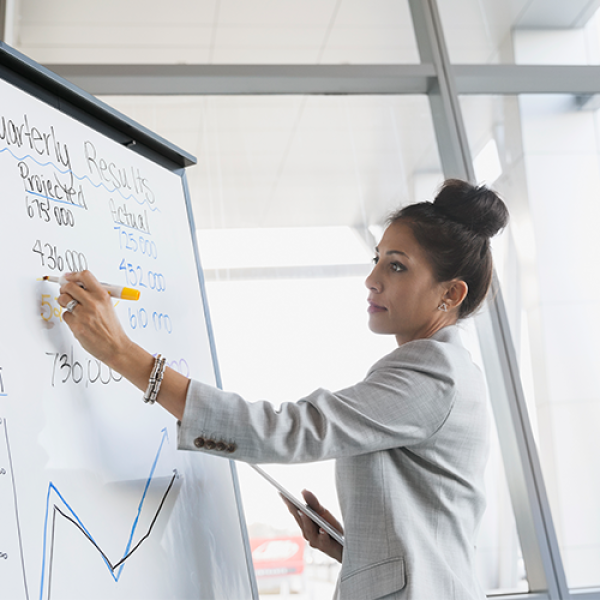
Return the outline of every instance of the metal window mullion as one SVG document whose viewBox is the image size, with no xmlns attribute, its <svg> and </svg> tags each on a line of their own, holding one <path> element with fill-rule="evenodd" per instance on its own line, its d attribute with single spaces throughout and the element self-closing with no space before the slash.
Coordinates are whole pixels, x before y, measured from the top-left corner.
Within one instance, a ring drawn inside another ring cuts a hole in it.
<svg viewBox="0 0 600 600">
<path fill-rule="evenodd" d="M 506 474 L 531 592 L 547 592 L 549 600 L 566 600 L 570 597 L 544 484 L 538 456 L 529 421 L 507 318 L 499 287 L 495 278 L 493 300 L 488 303 L 488 322 L 477 319 L 477 328 L 490 391 Z M 474 171 L 458 97 L 443 34 L 442 26 L 435 0 L 409 0 L 421 61 L 433 63 L 437 77 L 429 93 L 433 121 L 444 175 L 475 181 Z"/>
<path fill-rule="evenodd" d="M 409 0 L 421 62 L 433 64 L 436 75 L 431 84 L 428 94 L 440 157 L 445 176 L 470 180 L 474 179 L 473 167 L 453 76 L 442 32 L 441 24 L 436 6 L 432 0 Z"/>
</svg>

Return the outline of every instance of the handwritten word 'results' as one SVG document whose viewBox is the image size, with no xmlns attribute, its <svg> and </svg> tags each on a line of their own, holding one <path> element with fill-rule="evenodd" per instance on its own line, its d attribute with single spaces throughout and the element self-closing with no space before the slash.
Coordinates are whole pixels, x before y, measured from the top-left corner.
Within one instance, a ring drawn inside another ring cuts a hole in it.
<svg viewBox="0 0 600 600">
<path fill-rule="evenodd" d="M 53 125 L 46 130 L 30 125 L 28 117 L 25 113 L 22 120 L 14 120 L 0 114 L 0 141 L 2 141 L 8 146 L 15 146 L 20 149 L 25 149 L 31 152 L 33 156 L 47 157 L 52 162 L 56 165 L 63 165 L 67 170 L 71 171 L 71 165 L 68 147 L 65 143 L 61 144 L 57 137 Z"/>
<path fill-rule="evenodd" d="M 143 195 L 144 199 L 150 204 L 154 203 L 155 197 L 147 179 L 142 176 L 139 170 L 132 166 L 128 167 L 118 166 L 115 162 L 109 161 L 102 157 L 99 157 L 96 149 L 93 143 L 89 141 L 84 141 L 84 148 L 85 158 L 90 173 L 101 178 L 101 180 L 113 186 L 117 189 L 126 189 L 138 194 Z"/>
<path fill-rule="evenodd" d="M 125 202 L 121 205 L 117 205 L 112 198 L 109 201 L 110 209 L 114 223 L 122 225 L 145 233 L 150 234 L 150 229 L 148 217 L 146 210 L 134 212 L 135 211 L 130 210 Z"/>
</svg>

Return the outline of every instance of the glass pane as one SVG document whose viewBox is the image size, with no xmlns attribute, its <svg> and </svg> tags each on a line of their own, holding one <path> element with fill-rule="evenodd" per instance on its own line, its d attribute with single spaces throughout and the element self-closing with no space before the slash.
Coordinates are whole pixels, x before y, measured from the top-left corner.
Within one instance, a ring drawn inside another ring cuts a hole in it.
<svg viewBox="0 0 600 600">
<path fill-rule="evenodd" d="M 600 184 L 599 116 L 596 110 L 582 110 L 571 95 L 524 95 L 519 97 L 471 97 L 462 99 L 472 151 L 477 158 L 484 146 L 494 140 L 502 170 L 501 175 L 492 183 L 506 198 L 512 211 L 512 221 L 508 232 L 496 247 L 496 254 L 527 401 L 569 585 L 574 588 L 600 586 L 600 519 L 597 509 L 600 499 L 600 476 L 595 461 L 600 452 L 596 425 L 600 416 L 600 395 L 595 377 L 600 357 L 597 341 L 599 332 L 595 315 L 600 291 L 596 274 L 597 223 L 600 211 L 596 193 Z"/>
<path fill-rule="evenodd" d="M 305 96 L 141 97 L 102 97 L 105 101 L 198 157 L 198 163 L 188 173 L 197 226 L 202 229 L 214 228 L 299 227 L 338 225 L 352 226 L 367 231 L 370 225 L 381 222 L 390 211 L 414 195 L 430 194 L 434 185 L 440 182 L 440 166 L 428 102 L 425 96 Z"/>
<path fill-rule="evenodd" d="M 35 60 L 44 64 L 82 63 L 135 64 L 375 64 L 418 63 L 419 59 L 407 0 L 372 0 L 368 2 L 328 0 L 183 0 L 174 4 L 141 0 L 105 0 L 101 3 L 94 0 L 23 0 L 18 3 L 20 17 L 15 20 L 12 45 Z"/>
<path fill-rule="evenodd" d="M 477 543 L 478 574 L 485 591 L 490 595 L 506 594 L 527 592 L 529 588 L 511 501 L 496 427 L 492 423 L 490 456 L 486 472 L 486 492 L 487 506 L 482 521 Z M 486 373 L 481 351 L 475 320 L 469 319 L 461 324 L 463 342 L 469 351 L 475 363 Z M 489 414 L 493 417 L 493 411 L 488 399 Z M 480 312 L 487 310 L 484 306 Z"/>
<path fill-rule="evenodd" d="M 451 62 L 459 64 L 476 64 L 499 63 L 512 64 L 593 65 L 600 64 L 600 17 L 595 10 L 597 3 L 586 0 L 573 0 L 549 3 L 545 0 L 513 0 L 509 2 L 498 2 L 494 0 L 437 0 Z"/>
</svg>

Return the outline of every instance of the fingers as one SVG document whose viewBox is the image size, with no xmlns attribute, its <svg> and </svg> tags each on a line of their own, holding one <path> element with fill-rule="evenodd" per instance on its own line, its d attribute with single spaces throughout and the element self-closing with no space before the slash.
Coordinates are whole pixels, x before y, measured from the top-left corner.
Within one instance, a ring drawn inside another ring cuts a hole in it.
<svg viewBox="0 0 600 600">
<path fill-rule="evenodd" d="M 282 495 L 279 494 L 301 530 L 303 536 L 307 541 L 311 547 L 315 548 L 327 554 L 341 563 L 343 552 L 343 547 L 326 532 Z M 321 506 L 316 496 L 307 490 L 303 490 L 302 494 L 308 505 L 340 531 L 343 533 L 343 528 L 339 523 L 325 508 Z"/>
<path fill-rule="evenodd" d="M 73 272 L 65 275 L 65 277 L 70 283 L 74 283 L 80 285 L 87 291 L 92 294 L 98 294 L 103 296 L 107 294 L 106 292 L 96 277 L 88 270 Z"/>
<path fill-rule="evenodd" d="M 95 277 L 88 271 L 66 274 L 67 282 L 61 286 L 58 298 L 58 303 L 65 308 L 70 307 L 72 312 L 65 310 L 62 314 L 64 320 L 84 349 L 101 361 L 117 370 L 117 362 L 125 356 L 131 343 L 124 331 L 116 314 L 109 295 Z"/>
<path fill-rule="evenodd" d="M 308 490 L 303 490 L 302 495 L 307 505 L 320 515 L 325 510 L 320 504 L 317 498 L 313 493 Z"/>
<path fill-rule="evenodd" d="M 289 511 L 302 531 L 304 538 L 311 543 L 317 539 L 320 528 L 307 516 L 293 504 L 282 495 L 280 493 L 280 496 L 286 505 Z"/>
<path fill-rule="evenodd" d="M 70 296 L 67 298 L 63 298 L 65 301 L 64 306 L 72 299 L 76 300 L 80 303 L 84 303 L 88 301 L 90 297 L 95 297 L 99 299 L 108 300 L 108 294 L 101 285 L 92 273 L 88 271 L 77 272 L 69 273 L 64 276 L 67 282 L 61 286 L 60 290 L 59 303 L 62 304 L 60 300 L 61 296 Z"/>
<path fill-rule="evenodd" d="M 322 506 L 316 496 L 311 492 L 307 490 L 303 490 L 302 494 L 308 506 L 316 512 L 341 533 L 343 533 L 343 527 L 335 517 L 327 509 Z"/>
<path fill-rule="evenodd" d="M 101 285 L 92 273 L 88 271 L 65 273 L 64 278 L 68 281 L 60 286 L 60 294 L 57 299 L 58 303 L 66 309 L 64 317 L 67 323 L 70 323 L 71 315 L 79 305 L 90 307 L 94 301 L 108 302 L 109 298 L 108 294 Z M 77 312 L 81 315 L 81 309 Z"/>
</svg>

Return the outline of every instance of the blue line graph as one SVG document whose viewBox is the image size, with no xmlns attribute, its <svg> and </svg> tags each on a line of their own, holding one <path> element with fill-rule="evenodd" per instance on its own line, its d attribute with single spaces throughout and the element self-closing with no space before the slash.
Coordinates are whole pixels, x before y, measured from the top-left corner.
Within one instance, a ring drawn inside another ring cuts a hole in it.
<svg viewBox="0 0 600 600">
<path fill-rule="evenodd" d="M 6 147 L 1 149 L 0 150 L 0 154 L 6 151 L 16 160 L 23 161 L 27 159 L 31 160 L 41 167 L 45 167 L 50 165 L 60 173 L 64 175 L 66 174 L 70 174 L 79 181 L 87 180 L 93 187 L 98 188 L 103 187 L 107 192 L 112 193 L 116 192 L 125 200 L 134 199 L 139 205 L 147 204 L 151 211 L 155 211 L 162 212 L 157 207 L 153 207 L 146 199 L 140 200 L 133 194 L 126 195 L 117 187 L 111 188 L 102 182 L 95 184 L 88 175 L 78 176 L 71 169 L 62 170 L 54 163 L 50 161 L 43 163 L 39 161 L 31 155 L 17 156 L 10 148 Z M 39 194 L 34 195 L 39 195 L 49 200 L 59 202 L 59 200 Z M 35 192 L 27 192 L 33 194 Z"/>
<path fill-rule="evenodd" d="M 148 531 L 132 549 L 134 535 L 137 529 L 140 517 L 153 476 L 165 442 L 169 442 L 167 429 L 163 428 L 161 441 L 155 457 L 140 500 L 135 518 L 122 557 L 113 565 L 95 541 L 93 536 L 55 485 L 50 481 L 48 488 L 44 521 L 42 570 L 40 586 L 40 600 L 43 599 L 44 588 L 46 580 L 50 581 L 51 569 L 51 559 L 47 562 L 48 546 L 53 547 L 53 539 L 54 523 L 52 525 L 52 531 L 49 533 L 49 519 L 51 507 L 51 496 L 56 495 L 66 510 L 67 514 L 58 508 L 56 502 L 53 503 L 54 519 L 57 512 L 81 530 L 81 531 L 97 549 L 115 582 L 118 582 L 124 568 L 127 559 L 141 544 L 149 535 L 177 475 L 175 472 L 158 508 Z"/>
</svg>

